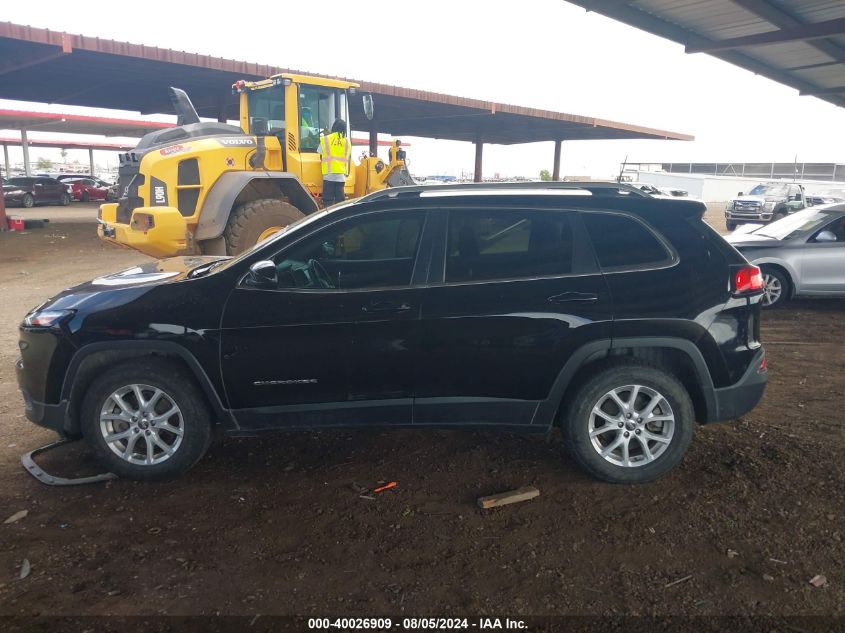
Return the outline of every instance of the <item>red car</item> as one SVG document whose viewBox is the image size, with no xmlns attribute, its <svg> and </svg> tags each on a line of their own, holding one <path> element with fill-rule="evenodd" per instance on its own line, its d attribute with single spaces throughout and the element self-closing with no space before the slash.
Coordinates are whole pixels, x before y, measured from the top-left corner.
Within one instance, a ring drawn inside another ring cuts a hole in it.
<svg viewBox="0 0 845 633">
<path fill-rule="evenodd" d="M 73 180 L 68 179 L 62 180 L 63 184 L 70 185 L 71 189 L 71 194 L 74 200 L 79 200 L 85 202 L 91 200 L 105 200 L 108 192 L 108 188 L 100 185 L 97 181 L 89 178 L 80 178 Z"/>
</svg>

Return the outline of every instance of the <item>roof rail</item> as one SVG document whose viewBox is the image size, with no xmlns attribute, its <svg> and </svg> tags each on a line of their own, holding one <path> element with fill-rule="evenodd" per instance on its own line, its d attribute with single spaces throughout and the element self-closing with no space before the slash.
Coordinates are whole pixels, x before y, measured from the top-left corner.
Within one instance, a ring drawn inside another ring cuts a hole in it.
<svg viewBox="0 0 845 633">
<path fill-rule="evenodd" d="M 424 192 L 445 191 L 466 192 L 474 189 L 485 190 L 535 190 L 539 191 L 562 190 L 585 190 L 591 194 L 608 195 L 632 195 L 638 197 L 650 198 L 651 196 L 641 190 L 626 183 L 621 183 L 610 181 L 532 181 L 530 182 L 468 183 L 452 184 L 420 185 L 393 187 L 374 192 L 359 198 L 357 202 L 369 202 L 384 198 L 409 197 L 417 197 Z"/>
</svg>

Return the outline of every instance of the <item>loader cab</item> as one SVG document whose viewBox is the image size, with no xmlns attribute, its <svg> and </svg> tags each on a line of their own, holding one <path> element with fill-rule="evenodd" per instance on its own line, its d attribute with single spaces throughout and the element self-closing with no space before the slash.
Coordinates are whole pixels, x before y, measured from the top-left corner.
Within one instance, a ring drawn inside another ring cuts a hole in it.
<svg viewBox="0 0 845 633">
<path fill-rule="evenodd" d="M 335 119 L 341 118 L 347 122 L 347 138 L 351 138 L 349 110 L 349 94 L 358 86 L 349 82 L 284 73 L 259 82 L 238 82 L 234 87 L 241 97 L 241 128 L 246 134 L 255 135 L 257 130 L 256 123 L 261 127 L 266 120 L 268 133 L 265 166 L 267 170 L 290 172 L 297 176 L 312 194 L 317 195 L 322 192 L 322 178 L 319 149 L 321 135 L 328 133 Z M 351 195 L 354 185 L 354 175 L 350 174 L 348 188 Z"/>
</svg>

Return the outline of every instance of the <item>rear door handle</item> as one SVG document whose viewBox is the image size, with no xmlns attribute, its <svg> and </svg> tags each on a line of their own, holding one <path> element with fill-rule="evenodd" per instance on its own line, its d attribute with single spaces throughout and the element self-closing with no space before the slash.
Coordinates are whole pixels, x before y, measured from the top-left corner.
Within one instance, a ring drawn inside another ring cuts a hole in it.
<svg viewBox="0 0 845 633">
<path fill-rule="evenodd" d="M 362 307 L 362 311 L 367 313 L 382 312 L 403 312 L 411 310 L 412 306 L 409 304 L 404 302 L 390 301 L 377 301 L 368 304 Z"/>
<path fill-rule="evenodd" d="M 559 304 L 576 302 L 587 303 L 594 303 L 598 301 L 598 295 L 595 293 L 569 292 L 565 292 L 560 294 L 549 297 L 548 300 L 550 303 Z"/>
</svg>

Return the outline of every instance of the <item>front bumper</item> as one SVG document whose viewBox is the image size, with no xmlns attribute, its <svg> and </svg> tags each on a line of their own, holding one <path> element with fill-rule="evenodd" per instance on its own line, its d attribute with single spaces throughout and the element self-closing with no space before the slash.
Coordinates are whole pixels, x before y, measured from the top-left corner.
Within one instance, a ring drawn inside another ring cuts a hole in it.
<svg viewBox="0 0 845 633">
<path fill-rule="evenodd" d="M 765 358 L 765 353 L 762 347 L 755 356 L 741 379 L 732 386 L 714 390 L 716 407 L 708 422 L 715 422 L 733 420 L 749 412 L 759 403 L 764 393 L 768 377 L 767 370 L 760 372 L 760 367 Z"/>
<path fill-rule="evenodd" d="M 129 224 L 116 222 L 117 206 L 115 202 L 101 205 L 98 215 L 98 236 L 105 241 L 134 249 L 156 258 L 165 258 L 173 256 L 191 254 L 193 250 L 191 236 L 185 219 L 177 209 L 172 207 L 140 207 L 133 210 Z M 136 229 L 141 223 L 135 218 L 140 214 L 144 214 L 152 217 L 152 228 Z"/>
<path fill-rule="evenodd" d="M 725 216 L 726 220 L 737 223 L 744 222 L 770 222 L 773 216 L 772 211 L 767 211 L 756 213 L 729 211 L 725 211 Z"/>
<path fill-rule="evenodd" d="M 23 361 L 19 359 L 15 364 L 17 379 L 24 401 L 26 417 L 33 423 L 56 432 L 64 436 L 67 431 L 66 427 L 67 415 L 67 401 L 63 401 L 58 404 L 48 404 L 36 401 L 23 385 Z"/>
</svg>

